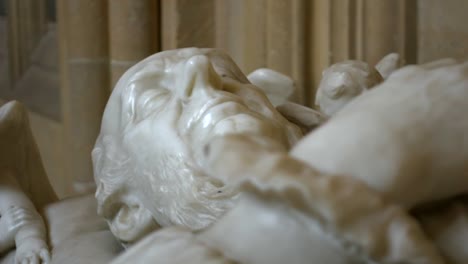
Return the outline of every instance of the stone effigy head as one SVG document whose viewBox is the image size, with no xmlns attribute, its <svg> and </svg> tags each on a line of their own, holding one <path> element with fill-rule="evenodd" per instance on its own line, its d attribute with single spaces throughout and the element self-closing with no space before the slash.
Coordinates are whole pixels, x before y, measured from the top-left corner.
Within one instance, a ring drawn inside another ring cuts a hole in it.
<svg viewBox="0 0 468 264">
<path fill-rule="evenodd" d="M 373 67 L 362 61 L 357 61 L 351 60 L 337 63 L 324 70 L 322 74 L 322 79 L 317 90 L 316 97 L 316 104 L 325 115 L 331 116 L 337 112 L 353 99 L 383 81 L 383 79 L 379 72 Z"/>
<path fill-rule="evenodd" d="M 183 225 L 195 230 L 204 228 L 215 220 L 227 209 L 231 207 L 238 193 L 217 178 L 209 175 L 202 167 L 203 148 L 212 138 L 227 134 L 245 134 L 276 142 L 286 150 L 301 137 L 299 129 L 284 119 L 271 104 L 261 90 L 251 84 L 228 55 L 219 50 L 189 48 L 162 52 L 147 58 L 129 69 L 118 82 L 108 102 L 103 117 L 101 131 L 92 154 L 97 187 L 98 212 L 106 218 L 114 235 L 123 241 L 134 242 L 158 226 Z"/>
</svg>

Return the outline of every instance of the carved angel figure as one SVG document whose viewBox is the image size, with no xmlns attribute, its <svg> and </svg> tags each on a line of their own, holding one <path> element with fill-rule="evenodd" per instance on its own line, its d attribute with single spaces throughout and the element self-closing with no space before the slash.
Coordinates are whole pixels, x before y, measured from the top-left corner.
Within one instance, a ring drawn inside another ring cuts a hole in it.
<svg viewBox="0 0 468 264">
<path fill-rule="evenodd" d="M 0 107 L 0 264 L 76 263 L 107 263 L 121 250 L 121 246 L 117 243 L 108 230 L 104 221 L 97 216 L 95 197 L 87 195 L 74 197 L 59 201 L 58 200 L 45 172 L 38 149 L 34 140 L 29 123 L 28 112 L 21 103 L 14 101 L 7 103 Z"/>
</svg>

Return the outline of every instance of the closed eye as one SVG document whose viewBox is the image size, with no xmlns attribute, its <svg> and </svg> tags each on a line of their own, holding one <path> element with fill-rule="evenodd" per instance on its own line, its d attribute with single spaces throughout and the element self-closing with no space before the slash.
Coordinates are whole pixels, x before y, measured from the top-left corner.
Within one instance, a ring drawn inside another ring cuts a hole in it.
<svg viewBox="0 0 468 264">
<path fill-rule="evenodd" d="M 169 91 L 165 89 L 152 89 L 144 92 L 140 95 L 136 103 L 136 109 L 137 121 L 145 118 L 151 114 L 159 112 L 163 109 L 172 96 Z"/>
</svg>

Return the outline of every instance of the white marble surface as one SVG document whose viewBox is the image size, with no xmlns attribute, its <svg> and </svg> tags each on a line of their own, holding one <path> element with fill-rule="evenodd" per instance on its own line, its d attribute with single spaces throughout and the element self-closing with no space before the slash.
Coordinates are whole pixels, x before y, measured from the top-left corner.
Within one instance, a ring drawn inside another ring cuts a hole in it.
<svg viewBox="0 0 468 264">
<path fill-rule="evenodd" d="M 392 54 L 386 57 L 374 68 L 357 61 L 336 64 L 325 73 L 323 82 L 331 91 L 331 98 L 340 104 L 328 114 L 308 109 L 287 101 L 287 96 L 272 88 L 272 94 L 280 95 L 276 108 L 262 92 L 275 85 L 292 88 L 290 84 L 270 75 L 262 76 L 261 89 L 252 85 L 227 55 L 219 50 L 190 48 L 159 53 L 135 65 L 119 81 L 106 107 L 99 136 L 92 154 L 97 188 L 95 197 L 88 195 L 56 202 L 37 192 L 37 187 L 48 183 L 39 177 L 25 178 L 14 170 L 3 171 L 0 183 L 0 196 L 5 196 L 0 205 L 0 227 L 8 218 L 11 206 L 3 201 L 17 202 L 20 195 L 25 202 L 18 206 L 20 221 L 43 220 L 35 208 L 39 209 L 48 228 L 40 228 L 42 241 L 50 241 L 52 263 L 217 263 L 308 263 L 312 260 L 324 263 L 465 263 L 467 254 L 460 243 L 464 243 L 466 231 L 466 201 L 458 196 L 468 193 L 468 148 L 464 138 L 468 127 L 464 115 L 468 110 L 468 64 L 448 59 L 420 66 L 411 66 L 396 70 L 398 58 Z M 0 110 L 0 132 L 7 132 L 3 138 L 13 139 L 25 134 L 26 146 L 35 146 L 25 122 L 11 122 L 7 120 L 24 120 L 24 109 L 13 103 Z M 40 248 L 27 256 L 24 263 L 48 262 Z M 8 252 L 0 263 L 10 264 L 22 249 L 17 239 L 18 250 Z M 36 165 L 16 168 L 32 170 L 41 164 L 39 155 L 31 155 L 26 160 Z M 22 155 L 9 158 L 3 153 L 2 164 L 15 164 Z M 11 140 L 2 142 L 14 153 Z M 371 90 L 374 81 L 383 82 Z"/>
</svg>

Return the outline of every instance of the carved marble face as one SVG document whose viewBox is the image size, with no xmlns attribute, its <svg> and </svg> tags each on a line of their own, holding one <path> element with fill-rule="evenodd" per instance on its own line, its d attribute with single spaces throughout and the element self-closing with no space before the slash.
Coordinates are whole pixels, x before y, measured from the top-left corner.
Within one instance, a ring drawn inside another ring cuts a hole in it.
<svg viewBox="0 0 468 264">
<path fill-rule="evenodd" d="M 203 148 L 213 137 L 228 134 L 251 134 L 281 143 L 287 150 L 300 136 L 299 130 L 284 119 L 274 108 L 262 92 L 250 83 L 229 57 L 218 50 L 190 48 L 159 53 L 148 58 L 131 68 L 116 85 L 104 113 L 100 135 L 93 151 L 94 174 L 98 188 L 96 193 L 99 213 L 107 219 L 114 234 L 123 241 L 131 242 L 138 239 L 159 225 L 165 226 L 175 224 L 187 226 L 193 229 L 204 228 L 231 206 L 237 192 L 202 169 Z"/>
<path fill-rule="evenodd" d="M 322 74 L 322 79 L 317 90 L 316 97 L 316 104 L 325 115 L 331 116 L 337 112 L 353 99 L 384 80 L 374 67 L 369 66 L 367 63 L 360 61 L 345 61 L 343 62 L 337 63 L 324 70 Z"/>
</svg>

